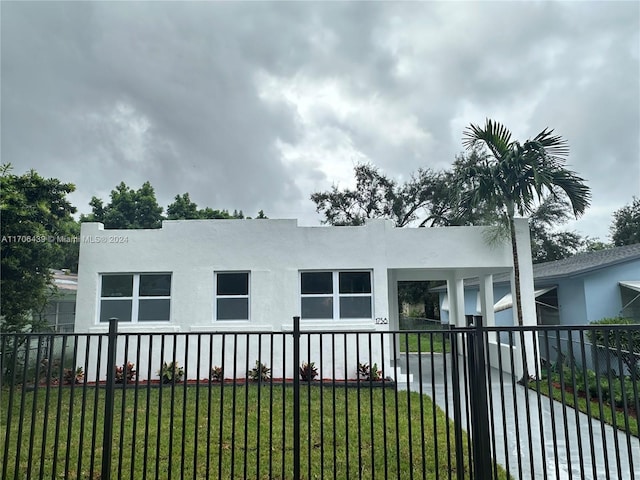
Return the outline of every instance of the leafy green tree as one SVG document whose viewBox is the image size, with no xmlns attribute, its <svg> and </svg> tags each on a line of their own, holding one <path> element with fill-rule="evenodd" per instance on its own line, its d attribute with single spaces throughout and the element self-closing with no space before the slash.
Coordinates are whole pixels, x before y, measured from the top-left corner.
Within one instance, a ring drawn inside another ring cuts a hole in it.
<svg viewBox="0 0 640 480">
<path fill-rule="evenodd" d="M 160 228 L 162 219 L 162 209 L 157 202 L 154 189 L 149 182 L 145 182 L 137 191 L 129 187 L 122 181 L 111 193 L 111 202 L 105 206 L 102 200 L 94 196 L 90 202 L 92 213 L 86 216 L 81 216 L 81 222 L 102 222 L 106 229 L 145 229 Z"/>
<path fill-rule="evenodd" d="M 610 229 L 611 238 L 614 245 L 619 246 L 635 244 L 640 242 L 640 198 L 634 197 L 632 203 L 628 204 L 614 212 L 613 219 Z"/>
<path fill-rule="evenodd" d="M 597 238 L 591 238 L 587 236 L 584 240 L 583 244 L 582 251 L 587 252 L 592 252 L 599 251 L 607 249 L 612 248 L 612 245 L 601 241 Z"/>
<path fill-rule="evenodd" d="M 529 224 L 531 239 L 532 257 L 533 263 L 539 263 L 558 260 L 574 255 L 583 249 L 585 241 L 579 233 L 567 231 L 552 231 L 553 227 L 566 222 L 570 216 L 569 205 L 556 196 L 546 196 L 536 209 L 532 211 L 529 220 Z"/>
<path fill-rule="evenodd" d="M 199 210 L 197 204 L 190 200 L 189 192 L 175 197 L 174 202 L 167 207 L 167 220 L 199 219 L 241 219 L 245 218 L 242 210 L 238 211 L 236 210 L 231 214 L 226 210 L 215 210 L 208 207 Z M 257 218 L 267 218 L 262 210 L 260 210 Z"/>
<path fill-rule="evenodd" d="M 520 277 L 514 219 L 517 214 L 523 216 L 531 214 L 540 200 L 547 194 L 559 198 L 566 198 L 575 217 L 582 215 L 590 203 L 590 190 L 576 173 L 564 168 L 569 151 L 567 142 L 547 127 L 533 138 L 521 143 L 511 138 L 511 132 L 500 123 L 487 119 L 484 128 L 471 123 L 464 133 L 463 144 L 468 151 L 481 151 L 483 154 L 478 162 L 461 170 L 453 187 L 462 190 L 461 205 L 466 209 L 472 209 L 476 206 L 488 202 L 496 207 L 505 234 L 511 240 L 514 265 L 517 318 L 521 325 L 523 320 L 521 302 Z"/>
<path fill-rule="evenodd" d="M 176 195 L 174 202 L 169 205 L 166 211 L 168 220 L 189 219 L 198 219 L 202 218 L 199 211 L 196 203 L 192 202 L 188 193 L 184 193 L 183 195 Z"/>
<path fill-rule="evenodd" d="M 229 213 L 226 209 L 221 210 L 215 209 L 211 209 L 209 206 L 199 211 L 202 219 L 239 219 L 244 217 L 235 216 L 239 214 L 235 210 L 233 215 Z"/>
<path fill-rule="evenodd" d="M 335 184 L 329 191 L 312 193 L 311 199 L 316 205 L 316 211 L 325 215 L 322 223 L 339 226 L 350 225 L 355 226 L 364 224 L 367 219 L 378 218 L 388 218 L 394 221 L 396 227 L 403 227 L 423 217 L 423 225 L 431 219 L 426 214 L 436 194 L 436 189 L 440 186 L 438 175 L 430 170 L 420 170 L 411 176 L 408 181 L 400 185 L 380 172 L 376 167 L 368 164 L 359 164 L 354 167 L 356 183 L 355 189 L 348 189 L 340 190 Z"/>
<path fill-rule="evenodd" d="M 33 170 L 21 175 L 11 174 L 11 165 L 3 165 L 0 171 L 1 192 L 0 203 L 1 252 L 0 287 L 2 294 L 0 298 L 0 329 L 4 332 L 18 332 L 42 329 L 43 325 L 38 325 L 33 313 L 42 310 L 52 289 L 50 269 L 60 264 L 61 259 L 64 255 L 63 245 L 70 236 L 74 235 L 72 215 L 76 210 L 67 199 L 66 195 L 76 190 L 72 183 L 65 183 L 53 178 L 45 179 Z"/>
<path fill-rule="evenodd" d="M 60 231 L 65 232 L 65 235 L 57 238 L 57 243 L 61 251 L 53 263 L 52 268 L 60 270 L 63 269 L 69 269 L 72 273 L 77 273 L 78 269 L 80 241 L 80 222 L 71 217 L 63 220 L 60 226 Z"/>
<path fill-rule="evenodd" d="M 417 305 L 422 305 L 421 316 L 431 319 L 440 319 L 439 304 L 439 293 L 430 292 L 430 288 L 441 284 L 443 282 L 425 281 L 402 281 L 398 283 L 398 293 L 399 305 L 402 309 L 402 304 Z"/>
</svg>

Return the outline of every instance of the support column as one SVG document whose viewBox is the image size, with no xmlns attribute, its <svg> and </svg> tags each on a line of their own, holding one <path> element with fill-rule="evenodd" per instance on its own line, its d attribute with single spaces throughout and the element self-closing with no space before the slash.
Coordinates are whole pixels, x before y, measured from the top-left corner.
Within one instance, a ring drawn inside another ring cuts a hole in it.
<svg viewBox="0 0 640 480">
<path fill-rule="evenodd" d="M 459 327 L 463 327 L 466 326 L 465 315 L 464 292 L 464 286 L 463 279 L 452 279 L 447 281 L 447 287 L 449 302 L 449 324 Z"/>
</svg>

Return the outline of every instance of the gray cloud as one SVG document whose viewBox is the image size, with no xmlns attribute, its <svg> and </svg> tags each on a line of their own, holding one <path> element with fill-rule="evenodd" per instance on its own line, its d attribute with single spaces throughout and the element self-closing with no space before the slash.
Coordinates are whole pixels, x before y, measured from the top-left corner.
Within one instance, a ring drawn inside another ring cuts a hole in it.
<svg viewBox="0 0 640 480">
<path fill-rule="evenodd" d="M 345 175 L 354 161 L 367 159 L 399 178 L 420 167 L 447 168 L 460 150 L 463 127 L 491 117 L 507 124 L 519 138 L 529 138 L 548 125 L 567 138 L 572 148 L 571 167 L 588 180 L 594 194 L 594 208 L 574 227 L 587 235 L 605 237 L 612 212 L 640 194 L 640 78 L 638 60 L 640 8 L 636 2 L 365 3 L 99 2 L 6 2 L 2 13 L 2 162 L 12 162 L 18 172 L 30 168 L 78 185 L 72 200 L 86 213 L 91 195 L 105 197 L 120 180 L 136 188 L 149 179 L 165 208 L 175 195 L 187 191 L 202 206 L 243 210 L 252 216 L 260 208 L 273 216 L 300 217 L 305 223 L 318 222 L 308 197 L 313 189 L 325 189 Z"/>
</svg>

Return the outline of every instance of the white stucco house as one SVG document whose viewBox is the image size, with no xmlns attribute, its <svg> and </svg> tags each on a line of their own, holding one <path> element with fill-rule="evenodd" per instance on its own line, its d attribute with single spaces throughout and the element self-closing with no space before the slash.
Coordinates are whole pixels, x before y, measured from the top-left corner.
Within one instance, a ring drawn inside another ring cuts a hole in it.
<svg viewBox="0 0 640 480">
<path fill-rule="evenodd" d="M 450 322 L 464 326 L 464 279 L 477 279 L 480 286 L 480 310 L 489 326 L 494 323 L 493 276 L 512 272 L 511 244 L 491 245 L 485 241 L 482 227 L 396 228 L 387 220 L 374 220 L 360 227 L 302 227 L 294 220 L 181 220 L 163 222 L 162 228 L 150 230 L 105 230 L 100 223 L 82 223 L 75 326 L 76 333 L 106 333 L 110 317 L 119 318 L 119 332 L 160 335 L 164 333 L 276 332 L 291 331 L 293 316 L 301 316 L 301 329 L 306 332 L 348 331 L 354 334 L 398 329 L 397 282 L 411 280 L 447 280 Z M 517 240 L 522 252 L 521 265 L 523 309 L 527 323 L 536 323 L 528 227 L 526 219 L 517 220 Z M 213 364 L 221 364 L 219 336 L 208 336 L 213 339 L 200 349 L 212 349 Z M 196 366 L 187 364 L 187 377 L 206 378 L 209 365 Z M 258 358 L 257 346 L 241 339 L 234 347 Z M 282 359 L 273 363 L 273 376 L 291 377 L 294 371 L 282 370 Z M 119 357 L 130 358 L 138 340 L 128 343 L 129 352 L 123 352 L 123 342 L 119 343 Z M 379 349 L 390 349 L 385 354 L 385 373 L 390 372 L 391 350 L 388 341 Z M 318 361 L 318 344 L 313 337 L 307 337 L 312 344 L 310 361 Z M 336 371 L 336 377 L 348 378 L 353 376 L 350 371 Z M 159 348 L 154 348 L 153 363 L 161 363 Z M 104 371 L 87 371 L 88 377 L 104 376 Z M 234 373 L 243 375 L 244 360 Z M 233 353 L 228 346 L 225 351 L 233 363 Z M 144 377 L 145 365 L 138 365 L 138 371 Z M 279 348 L 273 358 L 284 355 Z M 152 346 L 144 344 L 140 349 L 147 350 Z M 322 362 L 332 361 L 325 354 Z M 189 355 L 197 349 L 188 347 Z M 187 363 L 196 361 L 191 355 Z M 155 342 L 150 335 L 146 342 Z"/>
</svg>

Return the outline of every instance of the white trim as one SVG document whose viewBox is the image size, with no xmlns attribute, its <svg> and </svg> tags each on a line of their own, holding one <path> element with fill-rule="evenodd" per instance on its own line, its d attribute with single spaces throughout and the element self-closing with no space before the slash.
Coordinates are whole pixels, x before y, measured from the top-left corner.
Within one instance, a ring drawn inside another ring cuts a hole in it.
<svg viewBox="0 0 640 480">
<path fill-rule="evenodd" d="M 640 292 L 640 281 L 620 281 L 619 284 L 620 286 L 624 287 Z"/>
<path fill-rule="evenodd" d="M 334 270 L 312 269 L 310 270 L 300 270 L 298 276 L 298 288 L 299 310 L 301 314 L 301 320 L 305 322 L 312 322 L 316 321 L 323 322 L 344 322 L 346 321 L 351 323 L 361 321 L 369 322 L 375 318 L 374 287 L 373 269 L 346 269 Z M 302 275 L 306 273 L 332 273 L 332 292 L 320 294 L 302 294 Z M 370 293 L 340 293 L 339 286 L 339 277 L 341 273 L 369 273 Z M 365 298 L 369 298 L 370 302 L 371 317 L 345 318 L 340 318 L 340 298 L 356 298 L 358 297 Z M 306 319 L 302 317 L 302 300 L 305 298 L 332 298 L 332 318 L 308 318 Z"/>
<path fill-rule="evenodd" d="M 141 272 L 137 273 L 127 272 L 106 272 L 100 273 L 98 283 L 99 287 L 98 292 L 98 296 L 96 322 L 97 325 L 103 325 L 108 324 L 108 321 L 100 321 L 101 313 L 102 301 L 114 301 L 131 300 L 131 321 L 119 321 L 119 325 L 129 325 L 134 324 L 149 325 L 158 324 L 165 325 L 173 320 L 172 314 L 173 302 L 171 301 L 173 289 L 173 276 L 172 272 L 161 271 L 163 272 Z M 125 297 L 102 297 L 102 278 L 108 276 L 124 276 L 131 275 L 133 280 L 132 285 L 132 295 Z M 142 300 L 169 300 L 169 320 L 159 320 L 139 321 L 139 302 Z M 169 295 L 163 296 L 141 296 L 139 291 L 140 283 L 140 276 L 145 276 L 162 275 L 168 275 L 170 278 Z"/>
<path fill-rule="evenodd" d="M 213 322 L 235 322 L 241 324 L 245 324 L 251 322 L 251 272 L 247 270 L 240 270 L 236 271 L 230 270 L 214 271 L 214 284 L 213 291 L 214 295 L 213 302 Z M 221 274 L 247 274 L 247 295 L 217 295 L 218 275 Z M 218 299 L 246 299 L 247 303 L 247 319 L 218 319 L 217 302 Z"/>
</svg>

